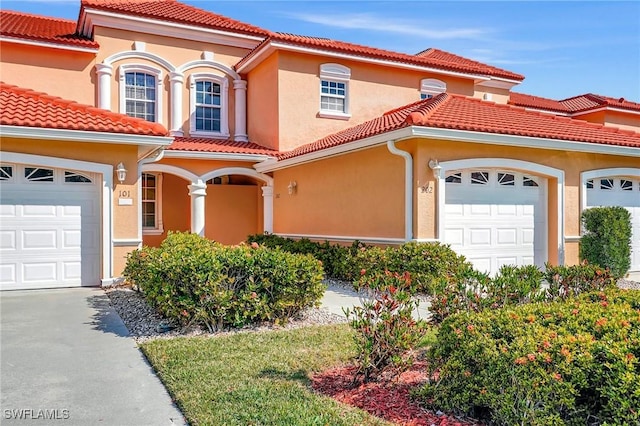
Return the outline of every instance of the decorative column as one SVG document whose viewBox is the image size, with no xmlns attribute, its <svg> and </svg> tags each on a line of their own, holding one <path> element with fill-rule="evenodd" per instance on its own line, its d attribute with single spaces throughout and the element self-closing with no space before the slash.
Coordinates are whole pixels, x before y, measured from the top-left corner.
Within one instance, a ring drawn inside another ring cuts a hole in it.
<svg viewBox="0 0 640 426">
<path fill-rule="evenodd" d="M 97 107 L 102 109 L 111 110 L 111 78 L 113 73 L 113 69 L 111 65 L 107 64 L 95 64 L 96 72 L 98 79 L 98 92 Z"/>
<path fill-rule="evenodd" d="M 273 233 L 273 186 L 262 186 L 263 202 L 263 224 L 264 232 Z"/>
<path fill-rule="evenodd" d="M 205 200 L 207 184 L 198 178 L 198 181 L 188 185 L 189 190 L 189 194 L 191 198 L 191 232 L 203 236 L 205 231 Z"/>
<path fill-rule="evenodd" d="M 243 80 L 239 79 L 234 80 L 235 99 L 235 130 L 234 141 L 248 142 L 246 116 L 246 100 L 247 82 Z"/>
<path fill-rule="evenodd" d="M 182 114 L 183 94 L 183 88 L 184 78 L 182 73 L 176 72 L 169 73 L 170 87 L 170 100 L 171 104 L 170 117 L 170 134 L 173 136 L 183 136 L 182 124 L 183 120 Z"/>
</svg>

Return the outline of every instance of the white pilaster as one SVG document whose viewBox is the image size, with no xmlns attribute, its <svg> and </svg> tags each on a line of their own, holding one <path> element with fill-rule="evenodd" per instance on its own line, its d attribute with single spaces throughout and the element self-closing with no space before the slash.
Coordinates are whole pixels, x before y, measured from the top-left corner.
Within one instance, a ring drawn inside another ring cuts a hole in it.
<svg viewBox="0 0 640 426">
<path fill-rule="evenodd" d="M 188 186 L 189 194 L 191 197 L 191 232 L 203 236 L 205 231 L 205 209 L 206 183 L 199 179 Z"/>
<path fill-rule="evenodd" d="M 273 186 L 262 186 L 263 204 L 263 224 L 264 232 L 273 233 Z"/>
<path fill-rule="evenodd" d="M 235 91 L 235 129 L 234 140 L 237 141 L 248 142 L 246 116 L 246 100 L 247 82 L 240 79 L 236 79 L 233 86 Z"/>
<path fill-rule="evenodd" d="M 98 79 L 98 92 L 97 107 L 102 109 L 111 110 L 111 78 L 113 74 L 113 67 L 108 64 L 96 64 L 96 72 Z"/>
<path fill-rule="evenodd" d="M 182 114 L 183 94 L 183 88 L 184 78 L 182 73 L 176 72 L 172 72 L 169 74 L 171 95 L 170 96 L 171 107 L 170 124 L 170 134 L 173 136 L 183 136 L 182 124 L 183 120 Z"/>
</svg>

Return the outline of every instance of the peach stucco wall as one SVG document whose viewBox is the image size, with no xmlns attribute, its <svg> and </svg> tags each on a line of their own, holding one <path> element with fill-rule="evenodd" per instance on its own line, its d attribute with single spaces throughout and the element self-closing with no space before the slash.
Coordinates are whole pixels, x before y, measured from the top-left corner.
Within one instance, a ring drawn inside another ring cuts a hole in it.
<svg viewBox="0 0 640 426">
<path fill-rule="evenodd" d="M 404 195 L 402 190 L 404 179 L 404 160 L 389 153 L 386 147 L 379 147 L 294 167 L 274 172 L 274 233 L 332 236 L 402 238 L 404 230 Z M 287 187 L 290 181 L 297 181 L 297 190 L 293 195 L 288 193 Z"/>
<path fill-rule="evenodd" d="M 252 185 L 208 185 L 206 203 L 206 218 L 205 237 L 226 244 L 236 244 L 246 241 L 248 235 L 255 234 L 263 230 L 258 228 L 259 224 L 258 216 L 262 213 L 259 201 L 259 187 Z"/>
<path fill-rule="evenodd" d="M 190 231 L 190 216 L 191 212 L 190 203 L 190 199 L 187 186 L 189 182 L 177 176 L 167 173 L 162 173 L 162 219 L 164 232 L 159 235 L 153 235 L 143 232 L 143 244 L 148 246 L 157 247 L 166 237 L 168 231 Z"/>
<path fill-rule="evenodd" d="M 130 172 L 137 170 L 137 158 L 138 152 L 136 146 L 119 144 L 114 145 L 106 144 L 55 141 L 43 141 L 2 137 L 1 141 L 2 151 L 63 158 L 97 163 L 110 165 L 114 167 L 121 161 L 129 172 L 123 184 L 118 183 L 114 175 L 113 180 L 113 238 L 134 241 L 130 247 L 114 247 L 114 267 L 113 272 L 115 276 L 120 274 L 124 265 L 124 258 L 128 252 L 134 249 L 138 244 L 134 242 L 138 237 L 138 220 L 139 214 L 138 205 L 135 201 L 132 205 L 118 205 L 118 199 L 123 193 L 125 198 L 138 199 L 138 180 L 135 172 Z"/>
<path fill-rule="evenodd" d="M 72 100 L 85 104 L 94 105 L 95 95 L 93 76 L 93 70 L 95 63 L 95 54 L 91 53 L 74 52 L 60 49 L 54 49 L 7 42 L 0 42 L 0 78 L 3 82 Z"/>
<path fill-rule="evenodd" d="M 279 53 L 277 51 L 248 73 L 247 108 L 248 134 L 250 140 L 263 146 L 278 150 L 279 130 L 278 124 L 279 94 L 278 67 L 278 59 Z"/>
<path fill-rule="evenodd" d="M 293 52 L 280 52 L 278 59 L 279 72 L 278 74 L 279 150 L 288 150 L 376 117 L 391 109 L 420 100 L 420 81 L 425 78 L 438 78 L 446 83 L 448 92 L 471 96 L 474 92 L 473 81 L 410 70 L 395 69 L 391 70 L 383 66 L 347 60 L 329 59 L 314 55 L 305 55 Z M 348 120 L 319 117 L 320 97 L 320 66 L 324 63 L 337 63 L 350 69 L 352 75 L 348 84 L 349 112 L 351 116 Z"/>
</svg>

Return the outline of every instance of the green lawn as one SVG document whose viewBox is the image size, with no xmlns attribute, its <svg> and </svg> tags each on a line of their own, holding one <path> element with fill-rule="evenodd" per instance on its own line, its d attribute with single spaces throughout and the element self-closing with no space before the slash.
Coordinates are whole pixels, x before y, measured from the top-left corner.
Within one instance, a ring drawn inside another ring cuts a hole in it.
<svg viewBox="0 0 640 426">
<path fill-rule="evenodd" d="M 346 325 L 309 327 L 288 331 L 239 334 L 213 338 L 199 337 L 152 341 L 142 344 L 142 349 L 192 425 L 370 425 L 389 425 L 357 409 L 339 404 L 330 398 L 319 395 L 310 390 L 308 377 L 310 373 L 348 362 L 354 353 L 350 328 Z"/>
</svg>

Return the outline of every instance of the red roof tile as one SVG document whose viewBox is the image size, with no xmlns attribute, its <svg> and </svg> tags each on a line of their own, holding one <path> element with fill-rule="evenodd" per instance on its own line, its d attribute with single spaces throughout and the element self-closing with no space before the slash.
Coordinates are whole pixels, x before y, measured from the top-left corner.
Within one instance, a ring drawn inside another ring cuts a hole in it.
<svg viewBox="0 0 640 426">
<path fill-rule="evenodd" d="M 70 46 L 96 49 L 100 46 L 95 42 L 85 37 L 76 34 L 76 22 L 74 21 L 30 14 L 20 12 L 0 10 L 0 35 L 10 37 Z"/>
<path fill-rule="evenodd" d="M 417 102 L 391 111 L 377 118 L 329 136 L 280 155 L 279 159 L 290 158 L 410 126 L 418 126 L 540 138 L 640 148 L 640 133 L 634 132 L 573 119 L 529 111 L 521 107 L 496 104 L 458 95 L 441 94 L 431 99 Z"/>
<path fill-rule="evenodd" d="M 539 109 L 557 112 L 569 113 L 570 109 L 559 101 L 527 94 L 512 92 L 510 94 L 509 104 L 529 108 Z"/>
<path fill-rule="evenodd" d="M 278 152 L 250 142 L 239 142 L 231 140 L 219 140 L 202 138 L 188 137 L 175 137 L 174 142 L 166 149 L 168 150 L 219 153 L 246 154 L 276 156 Z"/>
<path fill-rule="evenodd" d="M 594 109 L 605 107 L 611 107 L 635 111 L 640 111 L 640 103 L 628 101 L 623 98 L 618 99 L 589 93 L 557 101 L 532 95 L 512 92 L 510 96 L 509 104 L 513 105 L 558 112 L 572 113 L 585 112 Z"/>
<path fill-rule="evenodd" d="M 165 136 L 169 133 L 162 125 L 135 118 L 67 100 L 0 82 L 0 124 L 4 125 L 73 130 L 156 136 Z"/>
<path fill-rule="evenodd" d="M 504 78 L 520 81 L 524 79 L 522 75 L 488 65 L 435 49 L 430 49 L 417 55 L 412 55 L 360 45 L 324 38 L 312 37 L 283 33 L 275 33 L 265 40 L 237 64 L 236 68 L 240 67 L 264 46 L 272 41 L 354 55 L 364 57 L 439 69 L 456 72 L 478 74 Z"/>
<path fill-rule="evenodd" d="M 257 36 L 265 36 L 271 33 L 267 30 L 235 20 L 173 0 L 81 0 L 82 9 L 95 9 L 118 13 L 167 21 L 225 31 Z"/>
</svg>

